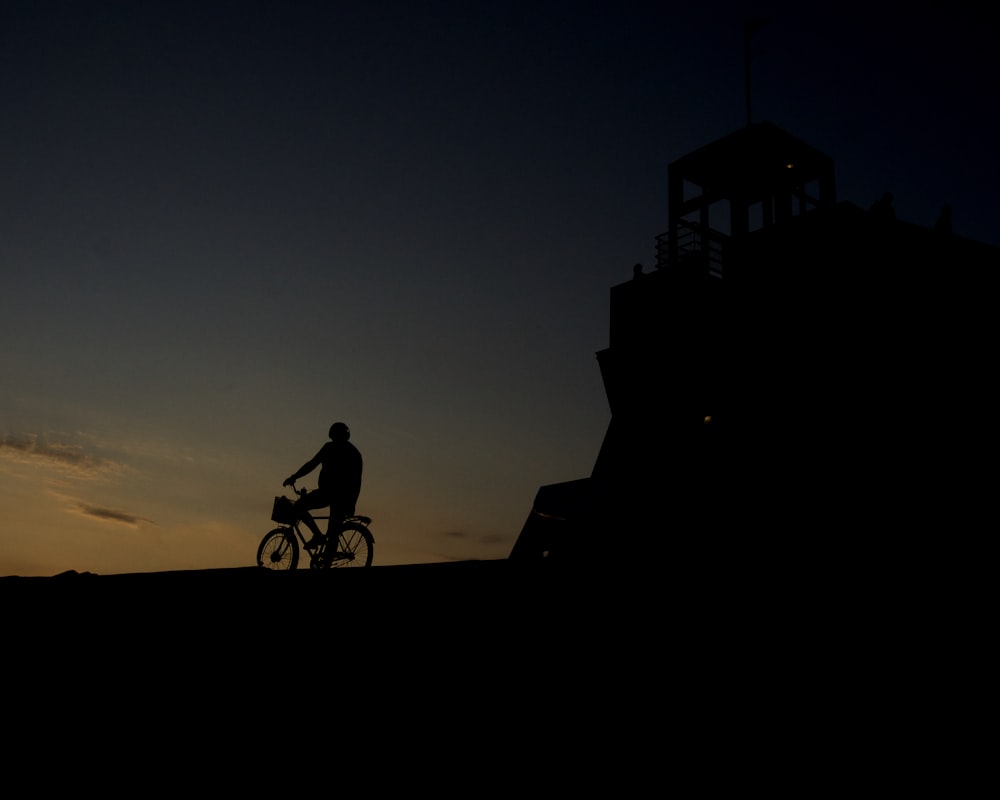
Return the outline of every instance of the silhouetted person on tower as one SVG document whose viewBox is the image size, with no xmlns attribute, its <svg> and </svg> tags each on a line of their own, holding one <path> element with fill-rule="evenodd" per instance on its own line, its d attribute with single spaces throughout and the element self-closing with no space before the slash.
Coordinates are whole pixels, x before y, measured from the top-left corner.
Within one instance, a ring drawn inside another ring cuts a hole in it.
<svg viewBox="0 0 1000 800">
<path fill-rule="evenodd" d="M 293 485 L 297 479 L 310 473 L 318 466 L 322 466 L 318 479 L 318 488 L 303 495 L 294 503 L 297 516 L 312 530 L 313 536 L 304 546 L 309 550 L 314 549 L 324 538 L 309 510 L 330 506 L 328 533 L 336 534 L 343 519 L 354 514 L 357 500 L 360 493 L 363 462 L 360 452 L 349 440 L 350 434 L 348 426 L 342 422 L 335 422 L 329 430 L 330 441 L 324 444 L 317 454 L 283 482 L 283 486 Z"/>
<path fill-rule="evenodd" d="M 883 220 L 894 220 L 896 217 L 893 205 L 894 197 L 892 193 L 887 191 L 869 208 L 869 212 L 874 216 Z"/>
<path fill-rule="evenodd" d="M 939 218 L 935 224 L 934 230 L 940 233 L 949 234 L 952 232 L 952 207 L 946 204 L 943 207 Z"/>
</svg>

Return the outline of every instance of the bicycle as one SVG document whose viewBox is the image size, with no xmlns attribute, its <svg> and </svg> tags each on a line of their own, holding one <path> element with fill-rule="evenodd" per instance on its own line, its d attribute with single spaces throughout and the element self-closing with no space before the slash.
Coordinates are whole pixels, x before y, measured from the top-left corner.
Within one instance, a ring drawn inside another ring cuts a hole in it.
<svg viewBox="0 0 1000 800">
<path fill-rule="evenodd" d="M 309 568 L 314 569 L 349 567 L 369 567 L 373 563 L 374 537 L 369 528 L 372 518 L 361 515 L 345 517 L 337 537 L 329 533 L 319 545 L 311 551 L 306 550 L 310 555 Z M 271 519 L 281 525 L 265 534 L 259 545 L 257 553 L 257 566 L 273 570 L 295 570 L 298 565 L 300 549 L 305 549 L 305 539 L 299 527 L 300 520 L 294 509 L 294 503 L 286 496 L 275 496 Z M 293 484 L 292 490 L 300 496 L 306 495 L 306 489 L 297 490 Z M 330 516 L 313 516 L 317 520 L 328 520 Z"/>
</svg>

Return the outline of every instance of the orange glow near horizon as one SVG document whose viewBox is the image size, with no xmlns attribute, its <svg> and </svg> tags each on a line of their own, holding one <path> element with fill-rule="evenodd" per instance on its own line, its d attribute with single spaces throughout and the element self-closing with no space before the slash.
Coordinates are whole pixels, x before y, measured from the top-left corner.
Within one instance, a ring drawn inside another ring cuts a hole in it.
<svg viewBox="0 0 1000 800">
<path fill-rule="evenodd" d="M 260 443 L 261 453 L 249 460 L 247 453 L 178 442 L 124 441 L 91 436 L 47 433 L 36 435 L 0 435 L 0 576 L 50 576 L 69 571 L 111 574 L 252 566 L 260 538 L 277 525 L 270 518 L 274 496 L 282 494 L 281 480 L 311 454 L 313 442 L 269 450 Z M 548 473 L 519 474 L 450 458 L 428 473 L 426 455 L 370 434 L 359 424 L 359 443 L 366 457 L 367 475 L 357 512 L 372 517 L 376 565 L 506 558 L 531 507 L 536 488 L 547 480 Z M 315 486 L 315 473 L 300 481 L 306 487 Z"/>
</svg>

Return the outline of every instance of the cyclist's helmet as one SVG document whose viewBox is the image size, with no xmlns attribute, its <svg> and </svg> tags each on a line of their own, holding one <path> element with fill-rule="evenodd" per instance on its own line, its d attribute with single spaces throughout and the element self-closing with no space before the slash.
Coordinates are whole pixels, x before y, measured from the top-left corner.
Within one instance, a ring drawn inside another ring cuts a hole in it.
<svg viewBox="0 0 1000 800">
<path fill-rule="evenodd" d="M 331 427 L 329 431 L 329 438 L 332 440 L 342 440 L 347 441 L 350 437 L 350 431 L 347 425 L 342 422 L 336 422 Z"/>
</svg>

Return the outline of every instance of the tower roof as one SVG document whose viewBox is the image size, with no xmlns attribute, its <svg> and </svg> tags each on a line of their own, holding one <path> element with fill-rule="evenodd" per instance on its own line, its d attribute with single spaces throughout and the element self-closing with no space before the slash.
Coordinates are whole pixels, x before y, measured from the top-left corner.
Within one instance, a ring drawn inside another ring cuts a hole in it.
<svg viewBox="0 0 1000 800">
<path fill-rule="evenodd" d="M 760 122 L 741 129 L 696 150 L 672 162 L 668 168 L 672 180 L 688 181 L 701 187 L 704 196 L 712 198 L 730 197 L 736 195 L 751 197 L 771 192 L 780 187 L 817 180 L 832 184 L 833 176 L 833 160 L 823 153 L 769 122 Z"/>
</svg>

